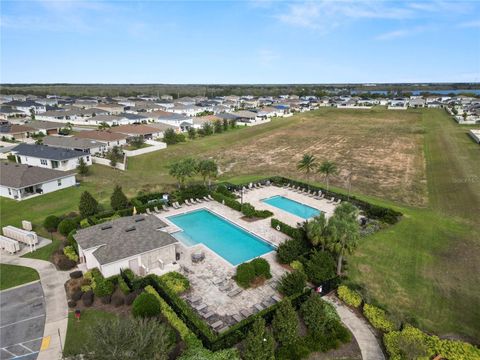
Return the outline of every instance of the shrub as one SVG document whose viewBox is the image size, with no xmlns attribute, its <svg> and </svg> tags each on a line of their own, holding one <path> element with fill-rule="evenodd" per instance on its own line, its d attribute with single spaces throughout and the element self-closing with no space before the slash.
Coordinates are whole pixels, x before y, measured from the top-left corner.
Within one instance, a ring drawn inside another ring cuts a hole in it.
<svg viewBox="0 0 480 360">
<path fill-rule="evenodd" d="M 251 218 L 255 217 L 255 209 L 252 205 L 248 203 L 244 203 L 242 207 L 242 212 L 246 217 Z"/>
<path fill-rule="evenodd" d="M 107 280 L 101 279 L 96 279 L 95 281 L 94 294 L 99 297 L 101 298 L 112 294 L 114 290 L 114 286 L 112 282 Z"/>
<path fill-rule="evenodd" d="M 275 345 L 273 337 L 269 331 L 265 327 L 265 320 L 262 318 L 257 318 L 253 324 L 252 329 L 248 332 L 244 342 L 242 357 L 245 360 L 274 360 L 274 351 Z"/>
<path fill-rule="evenodd" d="M 75 267 L 76 266 L 76 262 L 71 260 L 64 255 L 60 256 L 59 256 L 57 260 L 57 265 L 60 270 L 64 271 L 69 270 Z"/>
<path fill-rule="evenodd" d="M 255 272 L 255 276 L 260 277 L 260 276 L 265 278 L 266 279 L 270 279 L 272 276 L 270 270 L 270 265 L 266 259 L 262 258 L 257 258 L 249 262 L 253 265 Z"/>
<path fill-rule="evenodd" d="M 290 265 L 292 268 L 293 269 L 295 270 L 304 272 L 304 267 L 302 263 L 298 260 L 295 260 L 291 262 Z"/>
<path fill-rule="evenodd" d="M 276 339 L 280 346 L 285 346 L 294 345 L 298 339 L 298 334 L 299 324 L 297 315 L 289 299 L 288 298 L 281 301 L 275 313 L 272 323 L 272 327 L 275 339 Z"/>
<path fill-rule="evenodd" d="M 234 198 L 235 198 L 235 196 L 232 192 L 228 190 L 226 186 L 222 184 L 221 184 L 217 186 L 215 190 L 216 192 L 227 197 Z"/>
<path fill-rule="evenodd" d="M 309 251 L 309 247 L 304 239 L 295 238 L 291 239 L 285 241 L 278 246 L 277 253 L 277 257 L 280 263 L 284 264 L 288 264 L 297 259 L 301 256 Z"/>
<path fill-rule="evenodd" d="M 154 295 L 149 293 L 142 293 L 134 300 L 132 308 L 132 314 L 136 317 L 153 317 L 159 315 L 161 312 L 160 304 Z"/>
<path fill-rule="evenodd" d="M 111 298 L 111 303 L 116 307 L 118 307 L 124 305 L 124 297 L 118 294 L 114 294 Z"/>
<path fill-rule="evenodd" d="M 302 293 L 306 285 L 307 276 L 303 272 L 299 271 L 293 271 L 283 275 L 280 281 L 280 285 L 278 290 L 285 296 L 291 296 L 297 294 Z"/>
<path fill-rule="evenodd" d="M 91 226 L 90 222 L 89 222 L 88 218 L 87 218 L 80 220 L 80 227 L 83 229 Z"/>
<path fill-rule="evenodd" d="M 78 271 L 71 272 L 70 274 L 70 278 L 72 279 L 76 279 L 81 278 L 83 274 L 82 271 L 78 270 Z"/>
<path fill-rule="evenodd" d="M 90 291 L 85 292 L 82 297 L 82 301 L 84 305 L 84 306 L 89 307 L 93 304 L 94 296 L 93 291 L 90 290 Z"/>
<path fill-rule="evenodd" d="M 245 263 L 241 264 L 237 267 L 235 279 L 238 285 L 244 288 L 248 288 L 255 277 L 255 269 L 252 263 Z"/>
<path fill-rule="evenodd" d="M 129 306 L 132 305 L 133 301 L 135 300 L 138 295 L 137 293 L 133 292 L 129 293 L 125 296 L 125 305 Z"/>
<path fill-rule="evenodd" d="M 76 229 L 77 228 L 77 224 L 71 219 L 67 218 L 63 220 L 58 224 L 57 231 L 61 234 L 65 236 L 67 236 L 71 231 Z"/>
<path fill-rule="evenodd" d="M 480 359 L 480 349 L 468 343 L 454 340 L 447 340 L 441 339 L 436 336 L 431 336 L 412 326 L 407 325 L 400 331 L 393 331 L 384 335 L 384 343 L 391 360 L 402 360 L 406 358 L 429 358 L 439 354 L 443 358 L 455 360 L 461 360 Z"/>
<path fill-rule="evenodd" d="M 67 258 L 75 262 L 78 262 L 78 256 L 75 251 L 75 249 L 71 246 L 66 246 L 65 248 L 64 246 L 63 252 Z"/>
<path fill-rule="evenodd" d="M 287 224 L 282 222 L 278 219 L 272 218 L 271 221 L 271 227 L 287 235 L 292 238 L 298 238 L 298 239 L 303 237 L 303 233 L 301 229 L 297 228 L 295 228 Z"/>
<path fill-rule="evenodd" d="M 75 301 L 79 301 L 82 298 L 83 294 L 82 290 L 79 289 L 74 292 L 73 293 L 71 297 L 71 299 Z"/>
<path fill-rule="evenodd" d="M 118 286 L 122 293 L 126 295 L 130 293 L 130 289 L 123 278 L 124 277 L 119 276 L 118 279 Z"/>
<path fill-rule="evenodd" d="M 310 351 L 303 340 L 299 338 L 292 344 L 287 345 L 279 347 L 277 350 L 275 358 L 279 360 L 303 359 L 308 357 Z"/>
<path fill-rule="evenodd" d="M 362 301 L 361 295 L 357 292 L 348 288 L 347 286 L 342 285 L 338 287 L 337 292 L 339 298 L 348 305 L 357 308 L 361 305 Z"/>
<path fill-rule="evenodd" d="M 85 293 L 92 290 L 92 289 L 91 285 L 82 285 L 81 288 L 80 288 L 83 293 Z"/>
<path fill-rule="evenodd" d="M 203 185 L 190 185 L 175 192 L 175 199 L 180 202 L 182 202 L 186 200 L 186 199 L 197 198 L 203 198 L 203 197 L 208 195 L 209 193 L 208 189 Z"/>
<path fill-rule="evenodd" d="M 76 301 L 70 300 L 67 304 L 69 308 L 73 308 L 76 307 L 77 303 Z"/>
<path fill-rule="evenodd" d="M 336 265 L 334 260 L 330 253 L 324 252 L 315 251 L 308 261 L 306 261 L 305 266 L 305 272 L 307 275 L 309 280 L 317 286 L 335 277 L 336 276 L 335 269 Z"/>
<path fill-rule="evenodd" d="M 58 226 L 61 221 L 62 220 L 58 217 L 54 215 L 50 215 L 46 217 L 43 223 L 43 227 L 49 232 L 53 232 L 56 231 Z"/>
<path fill-rule="evenodd" d="M 226 196 L 217 192 L 213 192 L 215 193 L 212 193 L 212 198 L 213 196 L 214 200 L 220 203 L 224 203 L 227 206 L 237 211 L 241 211 L 242 208 L 241 203 L 236 200 Z"/>
<path fill-rule="evenodd" d="M 374 328 L 378 329 L 384 332 L 389 332 L 395 329 L 394 323 L 388 319 L 385 311 L 373 305 L 365 304 L 363 308 L 363 312 L 365 316 Z"/>
<path fill-rule="evenodd" d="M 132 270 L 129 268 L 125 269 L 122 269 L 120 272 L 121 277 L 122 277 L 130 289 L 132 289 L 133 283 L 136 277 Z"/>
<path fill-rule="evenodd" d="M 178 294 L 184 292 L 190 288 L 190 284 L 189 281 L 186 277 L 181 274 L 177 272 L 170 272 L 166 274 L 161 276 L 160 275 L 160 279 L 173 291 Z"/>
</svg>

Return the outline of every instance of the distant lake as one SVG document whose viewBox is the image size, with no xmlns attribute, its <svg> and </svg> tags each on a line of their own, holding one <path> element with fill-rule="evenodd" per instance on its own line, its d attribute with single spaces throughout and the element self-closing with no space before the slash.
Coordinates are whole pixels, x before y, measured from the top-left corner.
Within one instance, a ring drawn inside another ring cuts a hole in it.
<svg viewBox="0 0 480 360">
<path fill-rule="evenodd" d="M 449 89 L 445 90 L 420 90 L 404 91 L 406 92 L 410 92 L 414 95 L 420 95 L 426 93 L 436 94 L 441 95 L 457 94 L 466 93 L 472 93 L 476 95 L 480 95 L 480 89 Z M 373 94 L 388 95 L 388 91 L 382 90 L 359 91 L 354 90 L 350 92 L 353 94 L 366 93 Z"/>
</svg>

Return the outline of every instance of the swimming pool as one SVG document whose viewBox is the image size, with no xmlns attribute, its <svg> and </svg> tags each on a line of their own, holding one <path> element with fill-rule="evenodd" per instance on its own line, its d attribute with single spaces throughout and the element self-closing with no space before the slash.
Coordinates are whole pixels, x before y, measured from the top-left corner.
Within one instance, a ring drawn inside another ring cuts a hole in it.
<svg viewBox="0 0 480 360">
<path fill-rule="evenodd" d="M 208 210 L 201 209 L 183 214 L 167 217 L 167 219 L 184 231 L 182 231 L 171 234 L 177 239 L 187 246 L 191 246 L 200 243 L 202 243 L 233 265 L 237 265 L 249 260 L 267 253 L 275 249 L 274 247 L 261 239 L 229 221 L 228 221 Z"/>
<path fill-rule="evenodd" d="M 308 219 L 316 216 L 322 213 L 321 211 L 307 205 L 301 203 L 279 195 L 261 200 L 265 203 L 295 215 L 304 219 Z"/>
</svg>

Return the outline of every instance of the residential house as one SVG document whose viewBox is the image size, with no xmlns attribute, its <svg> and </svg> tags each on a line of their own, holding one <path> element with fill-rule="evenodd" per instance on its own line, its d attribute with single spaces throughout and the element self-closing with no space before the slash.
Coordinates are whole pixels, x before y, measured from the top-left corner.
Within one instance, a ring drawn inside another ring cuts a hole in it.
<svg viewBox="0 0 480 360">
<path fill-rule="evenodd" d="M 16 157 L 18 163 L 64 171 L 74 170 L 78 167 L 80 158 L 83 159 L 87 166 L 92 164 L 92 160 L 90 155 L 80 151 L 44 145 L 28 144 L 23 143 L 18 145 L 11 151 Z"/>
<path fill-rule="evenodd" d="M 198 129 L 202 128 L 203 127 L 205 123 L 209 123 L 213 125 L 215 121 L 219 121 L 218 120 L 222 121 L 222 118 L 218 116 L 214 115 L 207 115 L 205 116 L 195 117 L 191 118 L 193 119 L 193 122 L 192 127 Z"/>
<path fill-rule="evenodd" d="M 87 269 L 98 268 L 105 278 L 119 274 L 121 270 L 129 268 L 137 275 L 144 276 L 156 269 L 163 269 L 176 261 L 176 246 L 180 243 L 164 229 L 168 225 L 155 216 L 136 215 L 121 218 L 78 230 L 74 236 L 77 243 L 80 262 L 86 264 Z"/>
<path fill-rule="evenodd" d="M 34 114 L 42 113 L 46 111 L 45 105 L 43 105 L 31 100 L 19 101 L 21 100 L 14 100 L 12 101 L 4 104 L 6 105 L 14 108 L 22 112 L 27 115 L 30 115 L 32 110 L 36 113 Z"/>
<path fill-rule="evenodd" d="M 35 129 L 32 127 L 24 125 L 14 124 L 7 122 L 2 123 L 4 124 L 0 124 L 0 138 L 5 138 L 9 140 L 16 140 L 24 142 L 33 141 L 30 137 L 34 132 L 35 134 Z"/>
<path fill-rule="evenodd" d="M 1 161 L 0 164 L 0 196 L 20 201 L 35 195 L 39 195 L 70 187 L 76 184 L 75 174 L 61 171 L 8 162 Z"/>
<path fill-rule="evenodd" d="M 149 125 L 139 124 L 131 124 L 129 125 L 122 125 L 118 126 L 113 129 L 116 133 L 124 134 L 132 138 L 139 136 L 146 140 L 149 139 L 154 139 L 160 137 L 163 133 L 158 129 Z"/>
<path fill-rule="evenodd" d="M 111 149 L 115 146 L 124 146 L 127 142 L 128 135 L 118 133 L 114 131 L 115 127 L 107 130 L 91 130 L 79 132 L 75 137 L 89 139 L 99 141 L 107 144 L 107 149 Z"/>
<path fill-rule="evenodd" d="M 107 103 L 100 103 L 96 105 L 95 108 L 107 111 L 110 114 L 119 114 L 123 112 L 124 112 L 124 105 L 119 104 Z"/>
<path fill-rule="evenodd" d="M 46 145 L 61 148 L 69 149 L 83 152 L 88 154 L 92 154 L 103 153 L 107 150 L 107 144 L 96 140 L 81 138 L 74 136 L 45 136 L 43 139 L 43 144 Z"/>
<path fill-rule="evenodd" d="M 41 133 L 45 135 L 51 135 L 58 134 L 59 130 L 61 129 L 62 125 L 58 123 L 45 121 L 37 120 L 33 120 L 31 121 L 25 122 L 25 125 L 35 129 L 34 132 L 37 133 Z"/>
</svg>

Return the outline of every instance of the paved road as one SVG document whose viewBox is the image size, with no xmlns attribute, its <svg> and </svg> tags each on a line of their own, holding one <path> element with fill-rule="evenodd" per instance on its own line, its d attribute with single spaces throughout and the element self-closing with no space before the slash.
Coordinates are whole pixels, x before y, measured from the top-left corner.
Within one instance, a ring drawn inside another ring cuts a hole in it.
<svg viewBox="0 0 480 360">
<path fill-rule="evenodd" d="M 24 360 L 34 360 L 37 358 L 43 336 L 45 323 L 45 301 L 41 284 L 38 280 L 37 282 L 6 290 L 0 292 L 0 359 L 4 360 L 9 359 L 20 358 Z"/>
<path fill-rule="evenodd" d="M 333 295 L 328 295 L 322 298 L 329 302 L 334 306 L 342 321 L 353 334 L 360 348 L 363 360 L 385 360 L 385 357 L 378 342 L 378 341 L 370 327 L 364 319 L 356 314 Z"/>
</svg>

